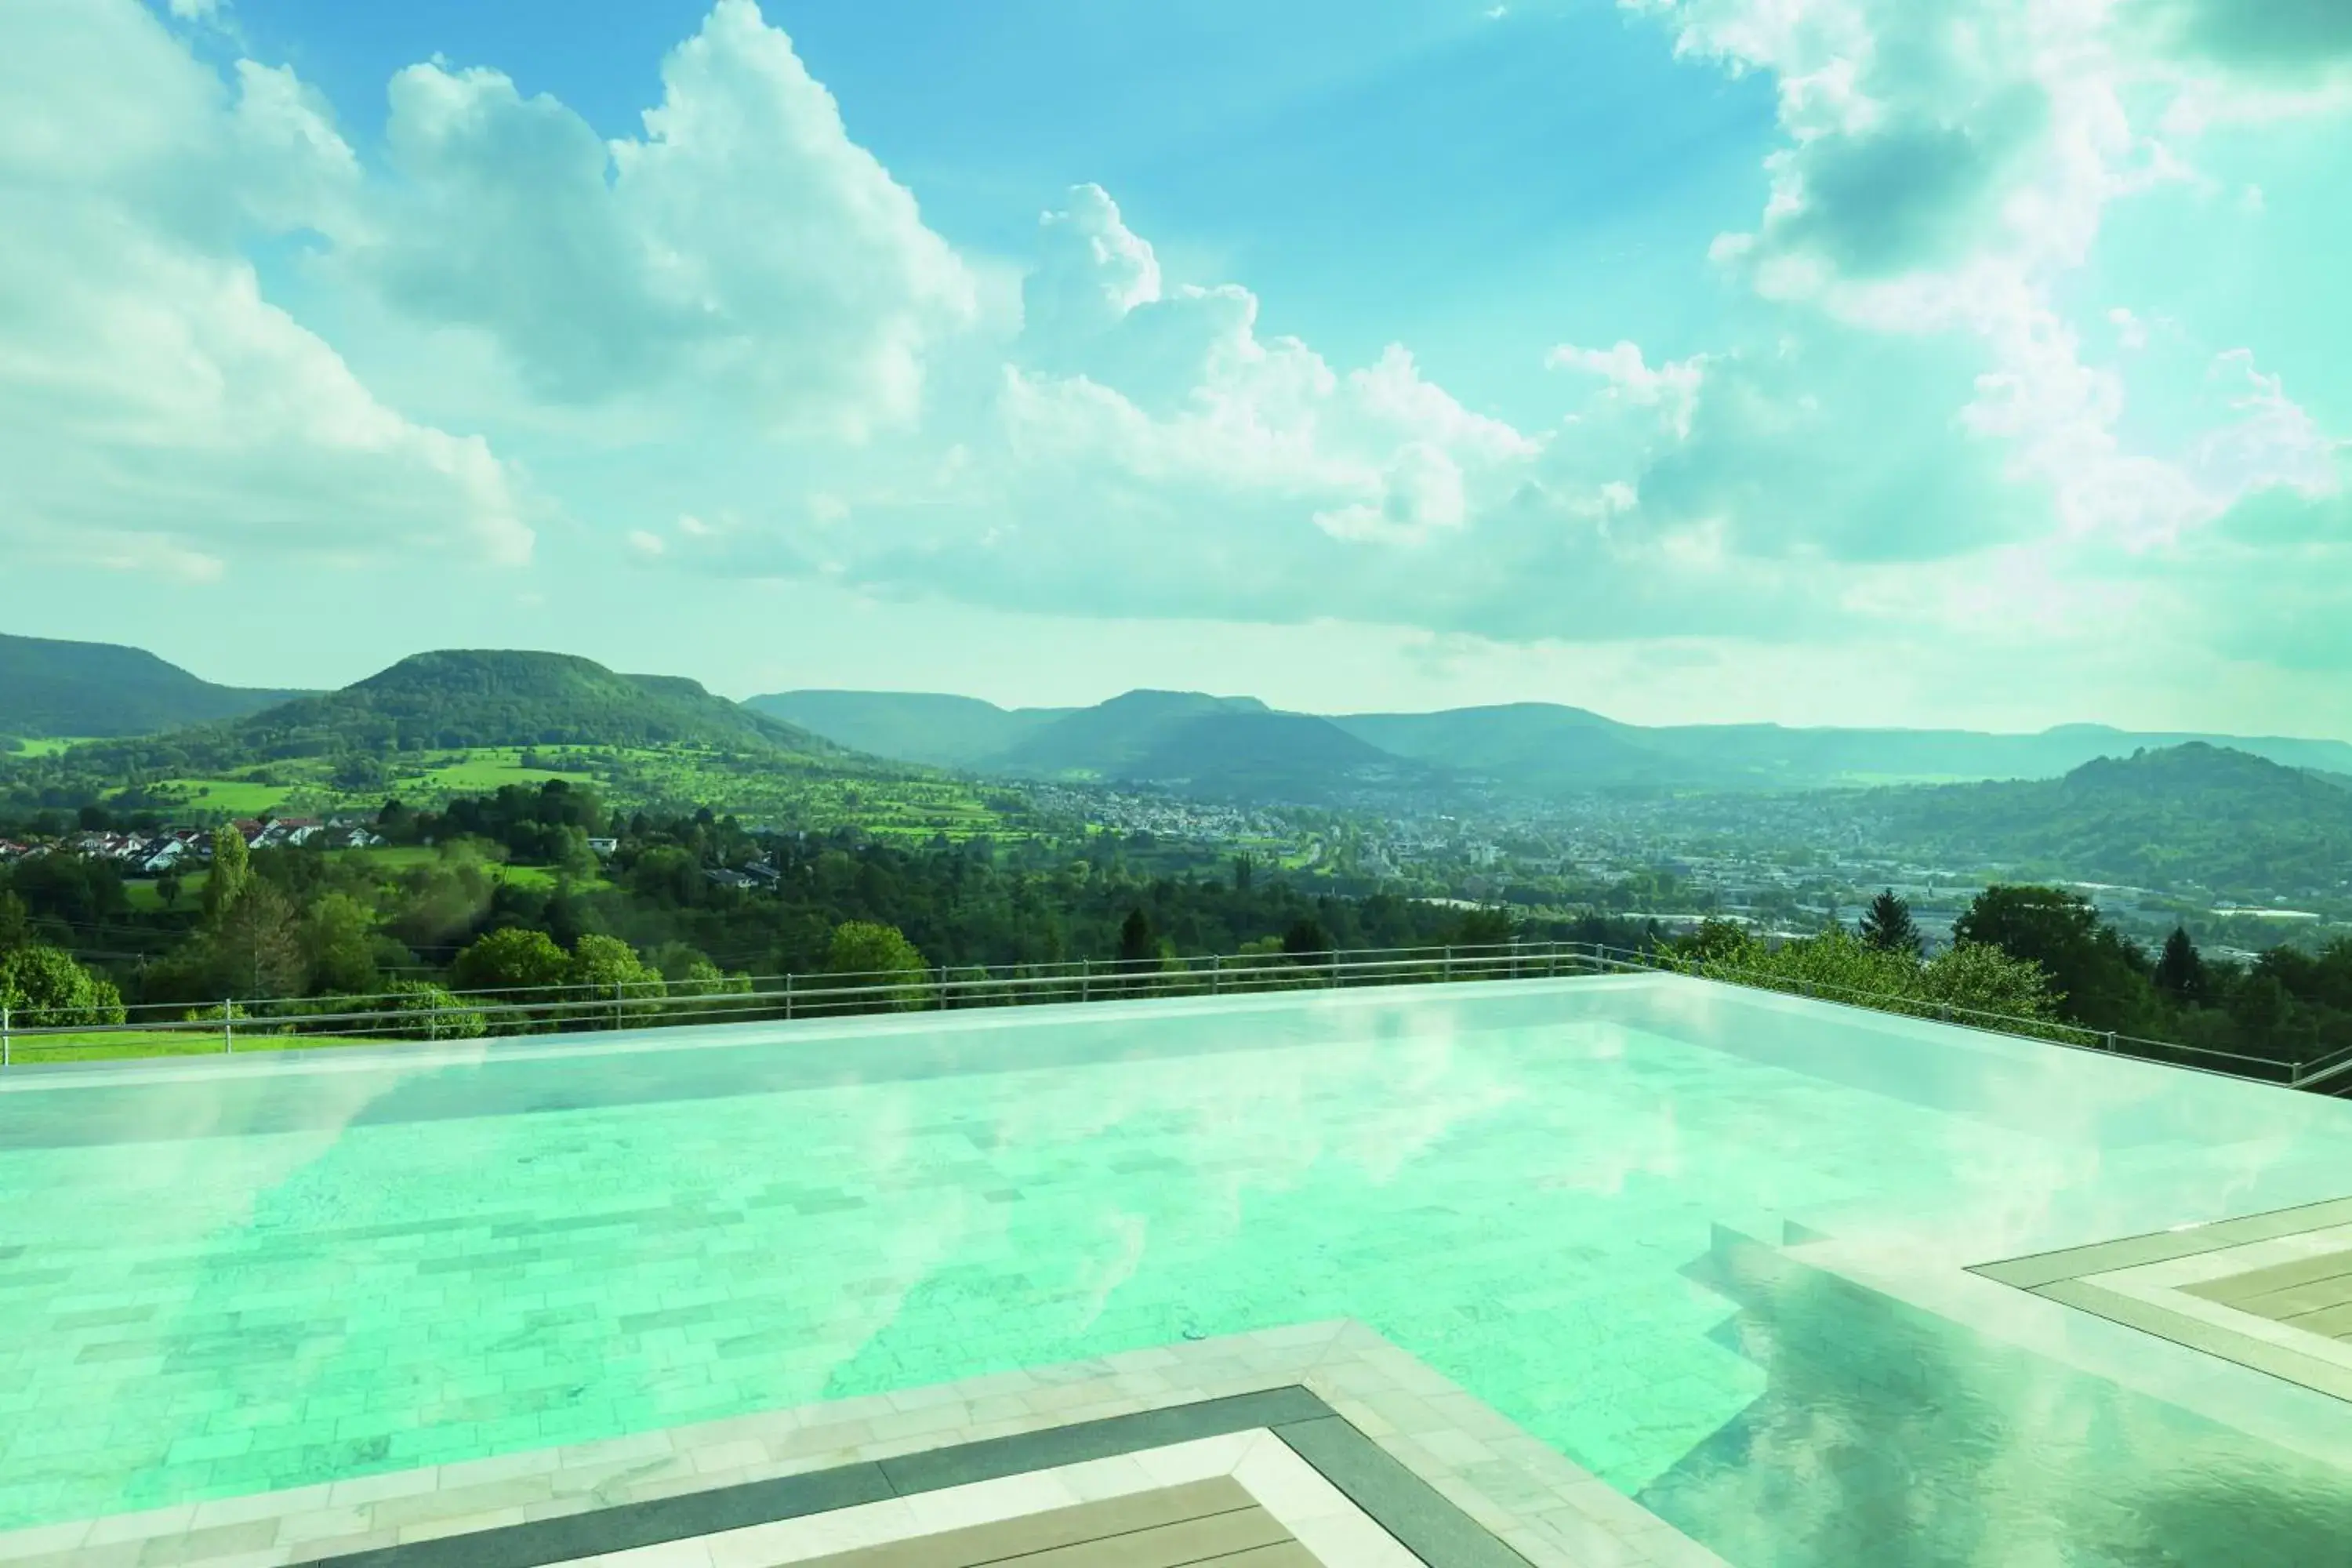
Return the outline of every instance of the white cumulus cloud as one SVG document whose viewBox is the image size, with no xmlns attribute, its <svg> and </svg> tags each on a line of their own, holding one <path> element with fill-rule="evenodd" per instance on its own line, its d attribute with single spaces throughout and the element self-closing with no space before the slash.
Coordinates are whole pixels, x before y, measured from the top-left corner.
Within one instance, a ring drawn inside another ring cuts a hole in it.
<svg viewBox="0 0 2352 1568">
<path fill-rule="evenodd" d="M 701 29 L 664 61 L 662 102 L 644 114 L 644 135 L 604 142 L 575 111 L 546 95 L 528 99 L 499 70 L 416 64 L 392 83 L 388 153 L 400 178 L 341 238 L 349 265 L 403 312 L 487 335 L 541 395 L 561 402 L 721 403 L 772 430 L 859 434 L 913 420 L 920 407 L 928 348 L 970 323 L 978 306 L 973 278 L 952 248 L 924 225 L 912 195 L 846 133 L 836 103 L 751 0 L 719 0 Z"/>
<path fill-rule="evenodd" d="M 533 542 L 512 477 L 482 441 L 415 424 L 377 400 L 329 345 L 266 299 L 240 239 L 299 227 L 331 210 L 356 166 L 318 100 L 289 73 L 246 64 L 225 82 L 132 0 L 20 0 L 0 9 L 0 543 L 26 558 L 205 578 L 252 554 L 353 559 L 421 548 L 470 560 L 521 561 Z"/>
</svg>

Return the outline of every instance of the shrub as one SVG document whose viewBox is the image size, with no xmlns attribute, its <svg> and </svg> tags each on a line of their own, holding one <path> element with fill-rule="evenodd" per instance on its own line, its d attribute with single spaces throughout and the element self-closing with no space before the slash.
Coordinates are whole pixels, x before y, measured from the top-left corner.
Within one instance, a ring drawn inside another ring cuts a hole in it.
<svg viewBox="0 0 2352 1568">
<path fill-rule="evenodd" d="M 657 1016 L 667 987 L 661 974 L 646 965 L 633 947 L 616 937 L 587 933 L 577 940 L 565 972 L 566 983 L 580 989 L 574 1009 L 583 1023 L 593 1025 L 610 1019 L 615 1026 Z"/>
<path fill-rule="evenodd" d="M 402 1037 L 430 1040 L 473 1039 L 487 1034 L 488 1023 L 485 1014 L 468 1006 L 446 988 L 423 980 L 395 980 L 386 987 L 387 994 L 378 1005 L 387 1014 L 387 1031 Z"/>
<path fill-rule="evenodd" d="M 1924 1016 L 1971 1012 L 2032 1024 L 2051 1022 L 2057 1017 L 2057 1003 L 2040 967 L 1984 943 L 1962 942 L 1924 963 L 1906 950 L 1880 948 L 1836 927 L 1818 936 L 1770 945 L 1727 923 L 1711 922 L 1664 956 L 1671 966 L 1699 975 Z"/>
<path fill-rule="evenodd" d="M 0 1004 L 7 1006 L 13 1023 L 33 1027 L 121 1024 L 126 1016 L 120 992 L 111 981 L 84 967 L 64 952 L 43 945 L 15 948 L 0 955 Z"/>
<path fill-rule="evenodd" d="M 845 921 L 835 928 L 829 943 L 827 970 L 833 974 L 859 977 L 858 984 L 886 985 L 886 989 L 871 996 L 844 1000 L 843 1010 L 914 1010 L 924 1006 L 929 994 L 929 967 L 922 954 L 896 927 L 867 921 Z M 890 976 L 908 976 L 908 984 L 887 986 Z"/>
</svg>

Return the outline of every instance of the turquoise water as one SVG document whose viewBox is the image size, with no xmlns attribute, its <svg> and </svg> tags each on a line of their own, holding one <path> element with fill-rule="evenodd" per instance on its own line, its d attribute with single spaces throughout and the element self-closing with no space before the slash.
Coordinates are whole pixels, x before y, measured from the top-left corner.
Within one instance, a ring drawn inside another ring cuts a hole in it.
<svg viewBox="0 0 2352 1568">
<path fill-rule="evenodd" d="M 2352 1408 L 1973 1279 L 2010 1310 L 2056 1316 L 2078 1354 L 2032 1348 L 1933 1305 L 1965 1264 L 2352 1194 L 2352 1104 L 1675 979 L 1639 978 L 1006 1012 L 299 1063 L 16 1076 L 0 1097 L 0 1529 L 462 1459 L 1283 1323 L 1357 1317 L 1738 1564 L 2338 1562 Z M 1864 1289 L 1790 1239 L 1818 1233 L 1883 1262 Z"/>
</svg>

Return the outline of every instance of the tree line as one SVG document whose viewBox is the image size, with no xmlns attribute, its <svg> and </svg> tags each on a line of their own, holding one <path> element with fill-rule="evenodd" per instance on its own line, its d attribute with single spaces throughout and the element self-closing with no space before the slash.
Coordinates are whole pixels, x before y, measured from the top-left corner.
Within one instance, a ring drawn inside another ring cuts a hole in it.
<svg viewBox="0 0 2352 1568">
<path fill-rule="evenodd" d="M 1904 900 L 1883 892 L 1855 926 L 1776 945 L 1725 922 L 1667 943 L 1654 928 L 1601 913 L 1530 923 L 1496 909 L 1458 909 L 1384 891 L 1350 898 L 1303 889 L 1244 857 L 1170 871 L 1163 853 L 1104 835 L 1062 839 L 899 841 L 859 833 L 760 833 L 712 811 L 613 814 L 590 788 L 560 778 L 417 808 L 385 801 L 375 827 L 400 854 L 280 847 L 249 851 L 234 829 L 216 833 L 209 869 L 156 884 L 161 909 L 136 908 L 113 864 L 56 852 L 0 871 L 0 996 L 22 1021 L 103 1022 L 127 1004 L 260 1006 L 281 997 L 380 996 L 446 1011 L 448 990 L 520 994 L 585 984 L 627 998 L 724 994 L 751 975 L 1103 963 L 1131 973 L 1211 952 L 1297 960 L 1344 949 L 1570 940 L 1648 949 L 1703 973 L 1797 984 L 1936 1007 L 2050 1021 L 2284 1061 L 2309 1061 L 2352 1044 L 2352 941 L 2309 954 L 2282 946 L 2247 965 L 2206 959 L 2181 931 L 2153 953 L 2121 934 L 2075 893 L 2032 885 L 1988 888 L 1958 919 L 1951 949 L 1929 961 Z"/>
</svg>

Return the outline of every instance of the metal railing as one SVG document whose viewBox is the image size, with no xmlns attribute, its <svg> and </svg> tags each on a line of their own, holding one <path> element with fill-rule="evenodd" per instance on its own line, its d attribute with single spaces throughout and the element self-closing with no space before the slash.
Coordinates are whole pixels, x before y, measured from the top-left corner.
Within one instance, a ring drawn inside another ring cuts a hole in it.
<svg viewBox="0 0 2352 1568">
<path fill-rule="evenodd" d="M 2301 1088 L 2352 1077 L 2352 1049 L 2306 1065 L 2170 1042 L 1740 970 L 1685 955 L 1580 942 L 1521 942 L 1289 953 L 1262 952 L 1179 958 L 791 974 L 664 984 L 653 978 L 460 992 L 435 990 L 261 1001 L 229 999 L 193 1011 L 185 1003 L 131 1005 L 121 1022 L 20 1024 L 0 1006 L 0 1068 L 48 1060 L 270 1050 L 365 1042 L 427 1041 L 715 1023 L 812 1019 L 872 1014 L 1385 984 L 1496 981 L 1631 973 L 1675 973 Z"/>
</svg>

